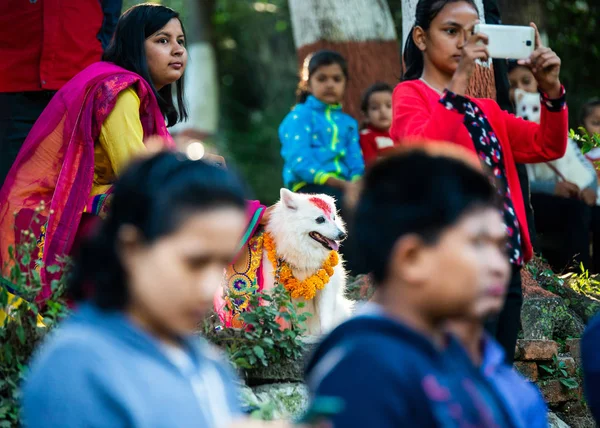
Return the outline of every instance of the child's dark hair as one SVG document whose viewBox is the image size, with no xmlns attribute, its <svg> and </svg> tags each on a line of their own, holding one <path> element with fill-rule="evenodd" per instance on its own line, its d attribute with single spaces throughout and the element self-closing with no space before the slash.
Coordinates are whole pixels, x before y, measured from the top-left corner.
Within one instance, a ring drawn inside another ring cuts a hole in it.
<svg viewBox="0 0 600 428">
<path fill-rule="evenodd" d="M 584 127 L 586 119 L 591 115 L 594 109 L 600 107 L 600 98 L 593 98 L 585 103 L 582 107 L 579 120 L 580 120 L 580 126 Z"/>
<path fill-rule="evenodd" d="M 335 64 L 339 65 L 347 81 L 349 79 L 348 68 L 345 58 L 338 52 L 330 50 L 320 50 L 307 56 L 303 62 L 303 66 L 300 75 L 300 79 L 296 93 L 298 103 L 304 103 L 310 94 L 308 87 L 308 83 L 313 74 L 321 67 Z"/>
<path fill-rule="evenodd" d="M 117 182 L 114 190 L 110 213 L 98 232 L 81 244 L 69 282 L 69 292 L 75 300 L 90 300 L 103 309 L 123 309 L 127 304 L 129 296 L 126 275 L 118 250 L 118 235 L 123 225 L 132 225 L 138 230 L 146 244 L 150 244 L 163 237 L 176 231 L 190 214 L 222 207 L 232 207 L 243 210 L 245 206 L 245 193 L 242 183 L 230 172 L 203 162 L 189 160 L 178 154 L 164 152 L 153 157 L 132 164 Z"/>
<path fill-rule="evenodd" d="M 384 82 L 377 82 L 368 88 L 367 88 L 362 97 L 361 102 L 360 108 L 362 112 L 366 115 L 368 111 L 369 102 L 371 97 L 374 93 L 383 92 L 387 92 L 392 93 L 393 89 L 390 85 Z"/>
<path fill-rule="evenodd" d="M 463 2 L 469 3 L 476 11 L 478 10 L 474 0 L 419 0 L 416 8 L 415 23 L 409 34 L 405 44 L 403 59 L 405 64 L 405 71 L 402 76 L 403 81 L 419 79 L 423 73 L 424 65 L 423 53 L 417 46 L 413 39 L 413 34 L 414 28 L 418 26 L 427 31 L 430 27 L 431 23 L 445 6 L 452 3 Z"/>
<path fill-rule="evenodd" d="M 382 284 L 387 277 L 389 264 L 395 244 L 399 238 L 409 234 L 419 235 L 427 244 L 434 244 L 444 231 L 459 221 L 462 216 L 472 210 L 482 207 L 493 207 L 499 210 L 498 196 L 490 180 L 474 166 L 469 165 L 462 157 L 448 156 L 442 153 L 433 154 L 422 148 L 404 149 L 381 160 L 368 170 L 364 178 L 363 189 L 356 210 L 352 227 L 355 249 L 360 248 L 363 271 L 372 273 L 376 284 Z M 441 144 L 440 147 L 446 150 L 447 144 Z"/>
<path fill-rule="evenodd" d="M 167 120 L 168 126 L 173 126 L 178 122 L 187 119 L 188 115 L 185 105 L 184 88 L 184 80 L 183 76 L 175 83 L 177 94 L 177 108 L 174 104 L 172 93 L 172 84 L 166 86 L 157 91 L 151 79 L 146 58 L 144 43 L 146 39 L 158 31 L 174 18 L 179 19 L 183 30 L 183 24 L 177 12 L 165 6 L 150 4 L 141 4 L 130 8 L 121 16 L 117 24 L 113 38 L 102 59 L 120 66 L 141 76 L 150 84 L 157 99 L 160 109 Z"/>
</svg>

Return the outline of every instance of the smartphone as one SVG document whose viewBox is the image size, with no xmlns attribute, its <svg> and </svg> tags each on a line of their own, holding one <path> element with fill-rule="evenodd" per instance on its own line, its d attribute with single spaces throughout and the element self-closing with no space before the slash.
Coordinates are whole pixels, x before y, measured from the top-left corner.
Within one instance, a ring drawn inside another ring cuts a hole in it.
<svg viewBox="0 0 600 428">
<path fill-rule="evenodd" d="M 474 28 L 474 33 L 482 33 L 488 36 L 489 40 L 487 47 L 491 58 L 506 59 L 524 59 L 529 57 L 533 52 L 535 48 L 535 31 L 533 27 L 527 26 L 491 25 L 485 24 L 477 24 Z"/>
</svg>

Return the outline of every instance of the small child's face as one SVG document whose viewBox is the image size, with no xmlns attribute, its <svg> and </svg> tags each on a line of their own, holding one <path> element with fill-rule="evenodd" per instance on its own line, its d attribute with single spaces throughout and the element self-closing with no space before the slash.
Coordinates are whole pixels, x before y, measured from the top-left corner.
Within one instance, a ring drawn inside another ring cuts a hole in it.
<svg viewBox="0 0 600 428">
<path fill-rule="evenodd" d="M 584 126 L 590 135 L 596 134 L 600 134 L 600 106 L 594 108 L 584 121 Z"/>
<path fill-rule="evenodd" d="M 423 285 L 423 300 L 430 315 L 441 320 L 462 317 L 470 314 L 469 318 L 481 318 L 493 311 L 499 311 L 503 304 L 510 275 L 510 266 L 506 251 L 506 233 L 501 214 L 494 208 L 477 209 L 467 214 L 455 225 L 444 232 L 436 243 L 423 251 L 428 262 L 420 267 L 430 272 L 427 280 Z"/>
<path fill-rule="evenodd" d="M 538 92 L 538 87 L 537 82 L 532 72 L 527 68 L 523 66 L 517 66 L 508 74 L 510 85 L 510 98 L 513 103 L 515 103 L 514 92 L 517 88 L 527 92 L 534 93 Z"/>
<path fill-rule="evenodd" d="M 392 94 L 386 90 L 381 92 L 375 92 L 371 94 L 367 108 L 366 116 L 368 124 L 381 131 L 386 131 L 390 128 L 392 120 Z"/>
<path fill-rule="evenodd" d="M 308 83 L 308 88 L 312 95 L 321 101 L 327 104 L 338 104 L 343 100 L 346 83 L 346 78 L 340 65 L 338 64 L 332 64 L 319 67 L 311 76 Z"/>
</svg>

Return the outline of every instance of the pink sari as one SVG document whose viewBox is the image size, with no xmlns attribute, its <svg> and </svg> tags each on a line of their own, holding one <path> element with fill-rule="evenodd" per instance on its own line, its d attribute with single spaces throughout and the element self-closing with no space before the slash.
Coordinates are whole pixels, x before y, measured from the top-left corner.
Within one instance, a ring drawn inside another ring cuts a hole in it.
<svg viewBox="0 0 600 428">
<path fill-rule="evenodd" d="M 107 194 L 90 198 L 94 172 L 94 145 L 99 135 L 102 124 L 114 107 L 119 92 L 131 86 L 135 89 L 140 99 L 140 117 L 145 137 L 156 135 L 163 136 L 173 148 L 173 141 L 168 133 L 163 116 L 150 86 L 141 76 L 110 63 L 100 62 L 88 67 L 66 84 L 54 97 L 37 121 L 28 136 L 0 192 L 0 270 L 6 276 L 10 271 L 10 261 L 8 249 L 21 241 L 21 230 L 32 230 L 38 240 L 39 253 L 35 255 L 32 265 L 51 266 L 62 256 L 70 253 L 84 212 L 98 215 L 104 208 Z M 38 298 L 39 303 L 45 301 L 51 294 L 51 281 L 54 276 L 43 267 L 40 271 L 43 288 Z M 43 201 L 45 206 L 38 215 L 39 223 L 33 221 L 36 208 L 40 207 Z"/>
</svg>

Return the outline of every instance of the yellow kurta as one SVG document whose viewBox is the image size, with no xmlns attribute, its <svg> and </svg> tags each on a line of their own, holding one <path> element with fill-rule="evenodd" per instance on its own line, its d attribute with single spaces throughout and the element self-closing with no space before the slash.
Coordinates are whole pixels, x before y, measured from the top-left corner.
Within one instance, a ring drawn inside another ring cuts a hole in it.
<svg viewBox="0 0 600 428">
<path fill-rule="evenodd" d="M 91 196 L 105 193 L 114 183 L 116 179 L 133 159 L 145 152 L 143 129 L 140 119 L 140 100 L 134 89 L 129 88 L 119 93 L 115 106 L 102 125 L 98 140 L 95 145 L 94 174 Z"/>
</svg>

